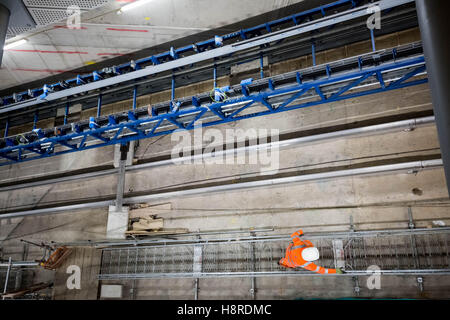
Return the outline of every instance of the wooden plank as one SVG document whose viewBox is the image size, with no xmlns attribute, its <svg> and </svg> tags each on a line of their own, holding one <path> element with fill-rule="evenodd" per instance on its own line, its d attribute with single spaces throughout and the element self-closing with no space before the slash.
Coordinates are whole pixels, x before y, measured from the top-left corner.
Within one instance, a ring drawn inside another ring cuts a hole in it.
<svg viewBox="0 0 450 320">
<path fill-rule="evenodd" d="M 18 291 L 8 292 L 4 294 L 0 295 L 3 299 L 12 299 L 20 297 L 26 294 L 36 292 L 47 288 L 53 283 L 49 282 L 51 283 L 42 283 L 36 284 L 26 289 L 20 290 Z"/>
<path fill-rule="evenodd" d="M 129 235 L 166 235 L 183 233 L 187 233 L 190 231 L 187 229 L 166 229 L 162 231 L 143 231 L 135 230 L 127 231 L 126 234 Z"/>
<path fill-rule="evenodd" d="M 163 215 L 171 211 L 172 209 L 172 204 L 170 203 L 166 203 L 168 204 L 164 204 L 155 206 L 144 207 L 130 210 L 129 215 L 130 219 L 139 218 L 144 218 L 148 219 L 156 215 Z"/>
<path fill-rule="evenodd" d="M 137 231 L 154 230 L 158 230 L 163 229 L 164 226 L 163 219 L 148 219 L 140 218 L 138 222 L 134 222 L 132 225 L 132 230 Z"/>
</svg>

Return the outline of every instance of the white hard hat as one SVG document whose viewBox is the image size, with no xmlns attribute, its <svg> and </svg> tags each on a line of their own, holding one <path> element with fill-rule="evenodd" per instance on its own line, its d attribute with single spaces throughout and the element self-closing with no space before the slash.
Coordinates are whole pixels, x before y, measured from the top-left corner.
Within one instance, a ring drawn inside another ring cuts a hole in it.
<svg viewBox="0 0 450 320">
<path fill-rule="evenodd" d="M 315 261 L 319 259 L 319 251 L 317 248 L 313 247 L 308 247 L 303 250 L 301 254 L 303 259 L 309 262 Z"/>
</svg>

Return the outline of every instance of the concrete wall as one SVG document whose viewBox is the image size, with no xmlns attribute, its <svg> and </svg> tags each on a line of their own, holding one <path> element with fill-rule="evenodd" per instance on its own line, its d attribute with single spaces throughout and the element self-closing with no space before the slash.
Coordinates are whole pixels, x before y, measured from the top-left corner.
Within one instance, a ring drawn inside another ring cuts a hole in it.
<svg viewBox="0 0 450 320">
<path fill-rule="evenodd" d="M 450 276 L 423 276 L 423 291 L 419 287 L 416 277 L 381 276 L 381 289 L 368 290 L 366 276 L 358 277 L 359 294 L 355 291 L 356 281 L 350 277 L 285 277 L 260 277 L 255 279 L 255 300 L 272 300 L 335 299 L 357 298 L 380 299 L 441 299 L 450 295 L 450 289 L 448 285 Z M 195 300 L 195 279 L 170 279 L 154 280 L 138 280 L 133 284 L 133 280 L 121 281 L 102 281 L 102 283 L 123 284 L 123 299 L 150 300 Z M 250 300 L 254 297 L 250 294 L 251 278 L 223 278 L 221 279 L 199 279 L 198 286 L 198 300 Z"/>
</svg>

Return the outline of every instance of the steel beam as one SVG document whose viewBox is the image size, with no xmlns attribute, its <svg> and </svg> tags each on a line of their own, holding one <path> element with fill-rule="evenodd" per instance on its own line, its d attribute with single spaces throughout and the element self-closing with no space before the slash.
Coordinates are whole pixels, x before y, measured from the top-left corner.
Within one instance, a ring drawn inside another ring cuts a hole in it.
<svg viewBox="0 0 450 320">
<path fill-rule="evenodd" d="M 316 273 L 312 273 L 299 271 L 277 271 L 273 272 L 260 272 L 256 273 L 234 272 L 206 273 L 194 275 L 199 278 L 244 278 L 267 277 L 299 276 L 300 277 L 324 277 L 328 278 L 333 277 L 354 277 L 355 275 L 366 276 L 368 275 L 366 271 L 352 271 L 345 274 L 330 274 L 324 275 Z M 153 279 L 176 278 L 193 278 L 193 274 L 181 273 L 152 273 L 148 274 L 121 274 L 99 275 L 98 280 L 110 280 L 133 279 Z M 387 276 L 406 276 L 429 275 L 450 275 L 450 269 L 436 270 L 432 269 L 414 270 L 380 270 L 380 275 Z"/>
<path fill-rule="evenodd" d="M 444 9 L 448 4 L 448 0 L 416 0 L 417 9 L 424 50 L 432 95 L 433 108 L 435 113 L 440 145 L 445 171 L 448 192 L 450 196 L 450 59 L 449 55 L 450 51 L 450 38 L 448 32 L 450 29 L 450 20 L 446 10 Z"/>
</svg>

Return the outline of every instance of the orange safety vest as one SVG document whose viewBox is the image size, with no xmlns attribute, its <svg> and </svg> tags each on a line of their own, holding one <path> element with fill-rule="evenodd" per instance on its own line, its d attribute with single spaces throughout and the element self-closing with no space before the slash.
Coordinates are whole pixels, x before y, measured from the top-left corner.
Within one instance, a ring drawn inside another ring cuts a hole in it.
<svg viewBox="0 0 450 320">
<path fill-rule="evenodd" d="M 286 256 L 280 260 L 280 264 L 285 267 L 290 268 L 295 268 L 300 267 L 310 271 L 316 272 L 322 274 L 335 274 L 337 269 L 329 269 L 321 267 L 316 265 L 312 262 L 305 261 L 302 257 L 302 251 L 306 248 L 315 246 L 308 240 L 301 241 L 299 237 L 303 236 L 303 231 L 299 230 L 291 235 L 293 241 L 286 250 Z"/>
</svg>

